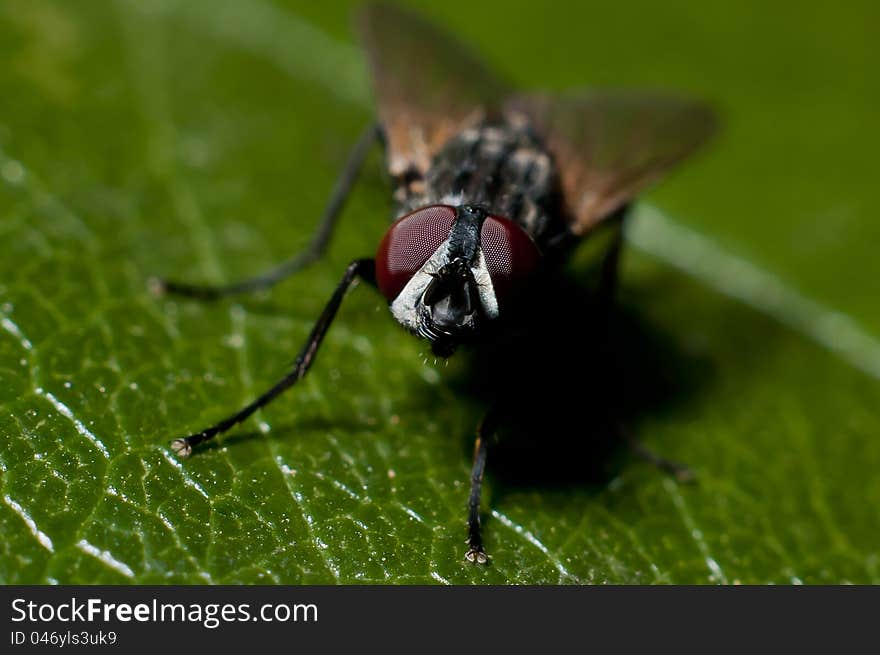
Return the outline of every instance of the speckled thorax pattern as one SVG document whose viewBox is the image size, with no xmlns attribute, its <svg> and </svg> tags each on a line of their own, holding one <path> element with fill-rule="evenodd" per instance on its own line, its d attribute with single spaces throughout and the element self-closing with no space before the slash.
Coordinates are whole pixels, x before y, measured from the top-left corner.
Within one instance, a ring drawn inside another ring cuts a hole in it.
<svg viewBox="0 0 880 655">
<path fill-rule="evenodd" d="M 481 206 L 491 214 L 504 217 L 520 225 L 542 249 L 556 237 L 568 230 L 561 214 L 561 196 L 557 172 L 552 158 L 535 135 L 528 128 L 502 123 L 485 123 L 464 130 L 450 140 L 438 151 L 424 175 L 413 169 L 396 182 L 395 199 L 399 216 L 428 205 L 440 204 Z"/>
</svg>

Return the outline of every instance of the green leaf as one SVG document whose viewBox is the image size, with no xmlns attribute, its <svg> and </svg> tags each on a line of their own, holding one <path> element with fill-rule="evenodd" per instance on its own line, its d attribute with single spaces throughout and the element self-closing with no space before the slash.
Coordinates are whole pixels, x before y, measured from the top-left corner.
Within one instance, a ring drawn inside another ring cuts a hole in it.
<svg viewBox="0 0 880 655">
<path fill-rule="evenodd" d="M 537 404 L 549 417 L 532 442 L 511 441 L 489 456 L 484 528 L 492 565 L 478 568 L 464 561 L 465 511 L 473 430 L 483 410 L 478 361 L 462 353 L 446 367 L 425 360 L 425 345 L 398 329 L 375 292 L 363 286 L 350 293 L 311 373 L 303 383 L 215 444 L 180 462 L 168 449 L 169 439 L 200 429 L 251 399 L 284 373 L 349 260 L 372 253 L 387 223 L 389 202 L 378 155 L 355 192 L 326 260 L 261 297 L 211 304 L 150 297 L 145 280 L 157 273 L 191 281 L 229 282 L 266 269 L 306 245 L 349 147 L 371 116 L 365 73 L 348 28 L 350 3 L 179 0 L 76 3 L 10 0 L 0 5 L 0 236 L 0 581 L 7 583 L 333 583 L 634 583 L 879 583 L 880 360 L 877 244 L 880 225 L 871 215 L 879 134 L 871 126 L 877 105 L 876 7 L 743 4 L 697 13 L 691 3 L 597 3 L 557 16 L 538 3 L 431 2 L 430 13 L 483 48 L 494 64 L 525 85 L 562 88 L 582 84 L 669 85 L 713 98 L 726 115 L 726 130 L 712 151 L 656 191 L 631 226 L 615 340 L 627 383 L 619 395 L 628 425 L 651 447 L 696 469 L 698 484 L 682 486 L 624 452 L 590 446 L 598 422 L 588 403 Z M 581 324 L 564 321 L 546 345 L 570 378 L 524 379 L 540 398 L 569 397 L 596 376 L 594 347 Z M 575 277 L 587 270 L 597 248 L 587 246 L 571 268 Z"/>
</svg>

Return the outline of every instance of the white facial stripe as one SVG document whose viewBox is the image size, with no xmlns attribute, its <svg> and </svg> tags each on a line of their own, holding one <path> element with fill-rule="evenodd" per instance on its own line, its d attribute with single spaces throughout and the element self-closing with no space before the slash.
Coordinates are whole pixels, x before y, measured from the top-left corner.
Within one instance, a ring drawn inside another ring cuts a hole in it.
<svg viewBox="0 0 880 655">
<path fill-rule="evenodd" d="M 418 330 L 418 313 L 416 308 L 425 291 L 433 278 L 432 274 L 437 272 L 449 262 L 448 247 L 448 238 L 413 276 L 391 304 L 390 308 L 394 318 L 405 327 L 414 332 Z M 485 316 L 491 319 L 497 318 L 499 313 L 497 300 L 483 253 L 480 247 L 475 264 L 470 268 L 477 285 L 479 297 Z"/>
<path fill-rule="evenodd" d="M 484 313 L 488 318 L 493 319 L 498 317 L 499 312 L 497 300 L 482 248 L 479 248 L 476 265 L 471 268 L 475 280 L 477 285 L 480 298 Z"/>
<path fill-rule="evenodd" d="M 413 276 L 391 304 L 390 308 L 395 319 L 408 329 L 414 332 L 418 331 L 418 314 L 416 306 L 432 279 L 431 273 L 439 271 L 448 259 L 448 238 L 426 262 L 418 272 Z"/>
</svg>

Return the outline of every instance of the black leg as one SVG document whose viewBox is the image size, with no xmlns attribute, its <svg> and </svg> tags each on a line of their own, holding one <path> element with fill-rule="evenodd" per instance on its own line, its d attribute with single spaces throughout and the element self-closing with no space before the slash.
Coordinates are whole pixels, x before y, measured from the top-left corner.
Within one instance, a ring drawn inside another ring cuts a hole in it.
<svg viewBox="0 0 880 655">
<path fill-rule="evenodd" d="M 469 500 L 468 529 L 468 550 L 465 556 L 468 561 L 479 564 L 486 564 L 489 558 L 483 547 L 481 534 L 480 507 L 481 490 L 488 448 L 488 441 L 495 429 L 496 425 L 497 410 L 493 408 L 486 415 L 478 427 L 474 453 Z"/>
<path fill-rule="evenodd" d="M 355 279 L 359 277 L 374 282 L 374 261 L 370 259 L 361 259 L 353 262 L 348 266 L 343 277 L 313 328 L 304 346 L 297 357 L 291 371 L 272 387 L 249 404 L 237 412 L 214 425 L 190 436 L 173 440 L 170 448 L 182 458 L 190 455 L 194 446 L 228 430 L 246 419 L 304 377 L 313 362 L 319 347 L 344 297 L 345 293 Z"/>
<path fill-rule="evenodd" d="M 628 208 L 624 206 L 615 216 L 608 219 L 610 228 L 614 230 L 611 243 L 602 260 L 598 293 L 598 309 L 606 316 L 606 341 L 608 348 L 606 354 L 609 366 L 613 366 L 611 331 L 615 297 L 618 284 L 620 260 L 623 245 L 624 223 Z M 634 454 L 664 472 L 673 475 L 679 482 L 690 482 L 695 480 L 695 475 L 691 469 L 684 465 L 664 457 L 653 451 L 633 435 L 619 421 L 612 421 L 614 430 Z"/>
<path fill-rule="evenodd" d="M 379 126 L 374 124 L 369 126 L 362 134 L 354 147 L 344 168 L 337 181 L 329 202 L 317 228 L 305 250 L 273 269 L 263 274 L 231 284 L 220 286 L 202 286 L 160 279 L 151 281 L 155 291 L 164 292 L 205 300 L 212 300 L 235 294 L 251 292 L 267 288 L 313 263 L 321 257 L 329 241 L 336 223 L 370 149 L 379 137 Z"/>
</svg>

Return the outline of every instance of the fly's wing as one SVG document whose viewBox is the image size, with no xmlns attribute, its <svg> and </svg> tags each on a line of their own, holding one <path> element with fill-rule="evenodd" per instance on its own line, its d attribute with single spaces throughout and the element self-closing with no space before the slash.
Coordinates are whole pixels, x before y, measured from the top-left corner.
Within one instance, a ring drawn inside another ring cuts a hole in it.
<svg viewBox="0 0 880 655">
<path fill-rule="evenodd" d="M 389 173 L 399 178 L 414 173 L 424 176 L 433 156 L 449 138 L 494 110 L 505 92 L 505 86 L 472 51 L 414 13 L 390 5 L 372 4 L 362 9 L 357 16 L 358 29 L 369 60 L 378 106 L 378 115 L 385 132 Z"/>
<path fill-rule="evenodd" d="M 716 131 L 717 117 L 706 105 L 662 92 L 596 90 L 555 97 L 547 95 L 522 95 L 511 98 L 504 106 L 510 121 L 528 121 L 537 131 L 555 158 L 572 233 L 583 235 L 662 176 L 706 141 Z"/>
</svg>

